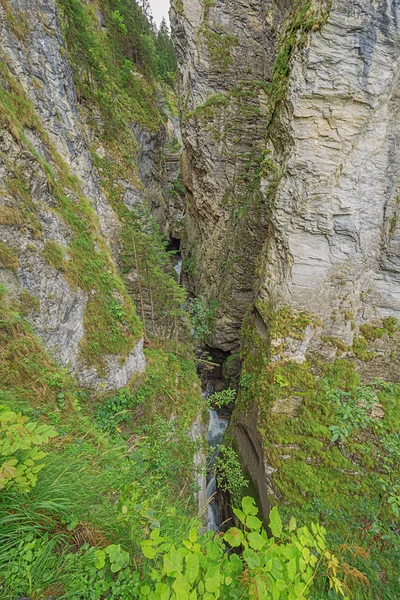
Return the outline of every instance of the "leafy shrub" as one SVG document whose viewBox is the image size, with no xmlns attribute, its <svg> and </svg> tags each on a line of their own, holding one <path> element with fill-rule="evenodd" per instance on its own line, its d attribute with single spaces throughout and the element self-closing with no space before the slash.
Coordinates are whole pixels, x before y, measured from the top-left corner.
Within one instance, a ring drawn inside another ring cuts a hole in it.
<svg viewBox="0 0 400 600">
<path fill-rule="evenodd" d="M 232 447 L 222 445 L 218 447 L 219 453 L 214 465 L 217 477 L 218 487 L 223 491 L 228 492 L 234 505 L 238 505 L 239 504 L 243 489 L 248 483 L 244 477 L 238 455 Z"/>
<path fill-rule="evenodd" d="M 210 406 L 214 406 L 220 408 L 228 406 L 234 402 L 237 393 L 235 389 L 231 388 L 227 388 L 227 389 L 216 392 L 209 398 L 208 402 Z"/>
<path fill-rule="evenodd" d="M 298 528 L 293 518 L 284 531 L 277 508 L 271 510 L 269 526 L 273 537 L 268 537 L 257 515 L 258 510 L 252 498 L 246 496 L 242 501 L 242 510 L 234 509 L 235 513 L 244 529 L 232 528 L 227 531 L 223 538 L 209 533 L 199 537 L 195 529 L 191 530 L 189 537 L 178 547 L 170 540 L 161 536 L 159 529 L 154 530 L 142 544 L 143 554 L 155 563 L 150 580 L 141 587 L 140 598 L 151 600 L 178 600 L 191 598 L 232 600 L 245 599 L 301 600 L 309 597 L 316 575 L 323 570 L 331 588 L 341 596 L 345 596 L 343 586 L 338 576 L 340 565 L 335 557 L 326 547 L 326 531 L 322 526 L 311 524 L 311 531 L 306 527 Z M 227 551 L 227 547 L 243 550 L 241 555 Z"/>
<path fill-rule="evenodd" d="M 214 300 L 210 302 L 201 295 L 197 298 L 188 299 L 187 308 L 193 332 L 194 341 L 205 342 L 212 332 L 212 325 L 215 314 L 218 307 L 218 302 Z"/>
<path fill-rule="evenodd" d="M 45 466 L 40 461 L 47 455 L 38 448 L 48 442 L 50 438 L 56 436 L 55 430 L 49 426 L 31 421 L 26 417 L 12 411 L 5 406 L 0 405 L 0 491 L 8 486 L 14 485 L 21 490 L 27 491 L 36 484 L 38 472 Z"/>
</svg>

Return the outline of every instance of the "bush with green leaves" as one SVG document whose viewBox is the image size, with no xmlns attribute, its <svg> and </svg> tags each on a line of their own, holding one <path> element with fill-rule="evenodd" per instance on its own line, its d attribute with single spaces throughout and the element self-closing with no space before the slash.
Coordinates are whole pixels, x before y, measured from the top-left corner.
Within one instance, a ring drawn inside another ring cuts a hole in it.
<svg viewBox="0 0 400 600">
<path fill-rule="evenodd" d="M 242 496 L 243 489 L 248 485 L 248 481 L 244 477 L 240 461 L 236 452 L 232 447 L 224 445 L 220 445 L 218 449 L 218 454 L 214 466 L 216 474 L 218 486 L 222 491 L 229 493 L 231 500 L 234 505 L 238 505 Z"/>
<path fill-rule="evenodd" d="M 189 315 L 191 327 L 192 327 L 194 340 L 200 342 L 206 342 L 212 332 L 212 327 L 215 314 L 219 304 L 217 300 L 209 301 L 202 295 L 198 297 L 189 299 L 187 303 L 187 311 Z"/>
<path fill-rule="evenodd" d="M 162 536 L 159 529 L 154 530 L 142 544 L 143 554 L 154 563 L 149 579 L 140 589 L 140 599 L 155 600 L 236 600 L 243 599 L 300 600 L 309 598 L 316 576 L 320 573 L 327 577 L 331 589 L 341 596 L 345 596 L 343 585 L 338 576 L 340 565 L 335 557 L 326 547 L 326 529 L 312 523 L 311 530 L 307 527 L 298 527 L 293 518 L 284 530 L 277 508 L 271 510 L 269 527 L 273 536 L 268 536 L 257 516 L 258 510 L 252 498 L 246 496 L 242 501 L 242 510 L 236 509 L 234 511 L 243 528 L 231 528 L 223 536 L 215 536 L 211 533 L 200 536 L 194 528 L 179 547 Z"/>
<path fill-rule="evenodd" d="M 208 400 L 209 406 L 213 406 L 220 409 L 221 408 L 226 407 L 232 404 L 235 400 L 237 392 L 234 388 L 228 388 L 214 393 Z"/>
<path fill-rule="evenodd" d="M 55 430 L 50 426 L 31 421 L 20 413 L 16 413 L 5 406 L 0 405 L 0 491 L 9 486 L 14 486 L 23 491 L 27 491 L 36 484 L 38 474 L 44 465 L 40 461 L 47 455 L 39 448 L 48 442 L 50 438 L 57 435 Z"/>
</svg>

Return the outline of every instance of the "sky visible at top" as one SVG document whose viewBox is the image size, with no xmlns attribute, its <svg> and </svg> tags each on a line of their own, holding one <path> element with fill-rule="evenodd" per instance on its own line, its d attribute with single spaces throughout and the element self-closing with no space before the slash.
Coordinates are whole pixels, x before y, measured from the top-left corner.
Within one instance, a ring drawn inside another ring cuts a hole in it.
<svg viewBox="0 0 400 600">
<path fill-rule="evenodd" d="M 151 7 L 153 16 L 157 26 L 159 26 L 163 17 L 164 17 L 169 25 L 168 13 L 169 9 L 170 1 L 168 0 L 150 0 Z"/>
</svg>

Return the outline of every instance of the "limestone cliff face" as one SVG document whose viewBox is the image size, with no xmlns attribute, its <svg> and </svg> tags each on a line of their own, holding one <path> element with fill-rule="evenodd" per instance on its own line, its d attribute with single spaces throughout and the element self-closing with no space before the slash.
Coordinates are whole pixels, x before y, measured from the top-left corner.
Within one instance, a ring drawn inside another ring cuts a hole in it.
<svg viewBox="0 0 400 600">
<path fill-rule="evenodd" d="M 386 335 L 377 341 L 368 336 L 368 325 L 380 328 L 391 319 L 400 317 L 399 227 L 398 222 L 399 198 L 399 75 L 400 7 L 398 3 L 342 2 L 333 1 L 325 22 L 319 30 L 309 36 L 306 48 L 293 53 L 286 99 L 276 114 L 269 129 L 267 177 L 261 180 L 262 195 L 270 197 L 270 230 L 262 252 L 260 298 L 274 310 L 286 305 L 318 315 L 318 321 L 308 327 L 303 339 L 286 348 L 288 355 L 301 361 L 309 350 L 328 360 L 338 355 L 357 359 L 359 368 L 368 376 L 379 375 L 398 380 L 400 374 L 398 353 L 393 339 Z M 357 350 L 360 339 L 368 353 L 363 357 Z M 344 344 L 335 346 L 335 338 Z"/>
<path fill-rule="evenodd" d="M 197 0 L 185 0 L 173 3 L 171 14 L 172 29 L 177 51 L 180 75 L 178 84 L 184 145 L 183 174 L 188 196 L 185 228 L 188 236 L 183 248 L 188 269 L 189 285 L 197 293 L 219 303 L 211 345 L 227 350 L 238 348 L 238 332 L 244 314 L 252 300 L 256 259 L 267 233 L 266 211 L 257 178 L 264 143 L 267 102 L 265 83 L 271 76 L 274 52 L 274 25 L 279 19 L 279 11 L 266 11 L 270 22 L 266 23 L 264 2 L 257 0 L 252 2 L 222 1 L 204 3 Z"/>
<path fill-rule="evenodd" d="M 184 175 L 188 192 L 186 252 L 195 275 L 194 290 L 220 302 L 211 343 L 226 350 L 236 347 L 242 317 L 254 299 L 258 299 L 267 330 L 270 312 L 287 306 L 316 315 L 300 340 L 291 340 L 285 345 L 279 337 L 274 346 L 286 346 L 282 353 L 301 361 L 309 350 L 331 360 L 339 351 L 332 338 L 339 340 L 341 354 L 358 359 L 361 352 L 354 352 L 353 342 L 363 336 L 359 327 L 365 324 L 382 328 L 382 319 L 399 318 L 398 193 L 397 155 L 398 117 L 398 52 L 399 32 L 397 3 L 343 2 L 286 3 L 280 2 L 204 2 L 185 0 L 176 3 L 171 16 L 180 64 L 180 89 L 184 142 Z M 369 349 L 362 339 L 361 344 L 369 353 L 367 366 L 360 360 L 360 368 L 374 374 L 382 371 L 395 377 L 398 372 L 396 354 L 390 353 L 394 363 L 390 368 L 382 342 L 373 343 Z"/>
<path fill-rule="evenodd" d="M 60 14 L 55 0 L 7 0 L 0 5 L 1 75 L 1 99 L 0 165 L 1 181 L 0 208 L 0 279 L 10 294 L 9 300 L 27 316 L 37 334 L 58 361 L 76 374 L 82 385 L 102 389 L 114 389 L 125 385 L 134 373 L 144 371 L 143 330 L 118 271 L 124 220 L 116 209 L 117 194 L 127 211 L 142 206 L 145 201 L 163 206 L 162 220 L 169 221 L 163 195 L 168 185 L 168 177 L 163 174 L 163 156 L 165 140 L 175 136 L 160 123 L 158 129 L 150 132 L 144 126 L 129 124 L 137 137 L 131 140 L 135 151 L 131 167 L 116 175 L 108 186 L 109 164 L 119 164 L 121 151 L 116 145 L 106 144 L 98 133 L 101 117 L 95 107 L 86 106 L 84 97 L 77 98 L 67 49 L 61 28 Z M 134 267 L 128 275 L 134 282 L 139 278 Z M 176 167 L 169 175 L 170 182 L 178 176 Z M 97 16 L 99 29 L 104 27 L 100 11 Z"/>
</svg>

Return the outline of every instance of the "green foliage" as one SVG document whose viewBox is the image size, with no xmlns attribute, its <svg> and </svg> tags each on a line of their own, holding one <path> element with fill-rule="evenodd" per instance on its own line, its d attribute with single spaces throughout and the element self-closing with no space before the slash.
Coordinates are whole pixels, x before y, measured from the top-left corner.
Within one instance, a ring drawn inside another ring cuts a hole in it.
<svg viewBox="0 0 400 600">
<path fill-rule="evenodd" d="M 398 527 L 397 506 L 400 467 L 397 457 L 398 446 L 400 389 L 397 385 L 381 382 L 362 385 L 354 363 L 339 358 L 331 365 L 325 365 L 310 355 L 311 364 L 272 359 L 270 354 L 275 352 L 259 334 L 253 322 L 249 321 L 243 328 L 243 367 L 236 409 L 247 410 L 248 406 L 255 403 L 258 411 L 258 429 L 262 438 L 266 460 L 274 471 L 271 478 L 275 493 L 281 498 L 281 514 L 287 518 L 292 514 L 306 522 L 323 518 L 329 532 L 330 544 L 344 562 L 348 562 L 355 547 L 355 568 L 367 575 L 371 587 L 366 587 L 363 579 L 357 576 L 352 584 L 354 596 L 361 600 L 393 595 L 398 585 L 396 572 L 400 569 L 398 540 L 395 533 Z M 303 336 L 302 327 L 310 325 L 305 319 L 293 326 L 292 319 L 284 319 L 275 324 L 276 335 Z M 319 597 L 323 597 L 323 586 L 318 585 Z"/>
<path fill-rule="evenodd" d="M 232 502 L 234 506 L 239 505 L 242 495 L 243 490 L 248 484 L 248 483 L 243 474 L 241 464 L 238 456 L 234 449 L 229 446 L 222 445 L 218 447 L 218 455 L 215 461 L 214 467 L 216 473 L 218 486 L 221 490 L 229 493 Z"/>
<path fill-rule="evenodd" d="M 157 71 L 159 76 L 164 80 L 171 85 L 173 85 L 174 77 L 177 67 L 177 62 L 174 48 L 165 19 L 163 19 L 155 39 L 155 46 L 157 54 Z"/>
<path fill-rule="evenodd" d="M 0 405 L 0 491 L 7 487 L 14 486 L 23 491 L 27 491 L 37 483 L 38 472 L 45 466 L 41 461 L 46 455 L 39 447 L 48 442 L 50 438 L 56 436 L 55 430 L 49 426 L 31 421 L 20 413 L 15 413 L 4 405 Z"/>
<path fill-rule="evenodd" d="M 115 271 L 115 267 L 110 255 L 110 251 L 101 235 L 98 219 L 89 200 L 83 194 L 79 180 L 71 175 L 69 168 L 50 141 L 49 136 L 43 128 L 32 104 L 26 97 L 24 90 L 15 80 L 6 66 L 1 62 L 0 69 L 4 82 L 0 87 L 0 113 L 35 161 L 35 168 L 40 169 L 46 177 L 50 189 L 56 201 L 55 211 L 69 226 L 73 233 L 69 247 L 63 248 L 51 241 L 46 243 L 44 255 L 50 264 L 61 271 L 72 287 L 77 287 L 90 292 L 84 315 L 85 335 L 81 347 L 82 354 L 88 364 L 96 366 L 101 371 L 104 367 L 103 356 L 109 354 L 126 356 L 136 345 L 142 335 L 142 327 L 136 315 L 134 307 L 120 279 Z M 30 142 L 23 132 L 24 125 L 36 130 L 51 157 L 52 164 L 48 163 Z M 25 196 L 27 183 L 22 176 L 18 183 L 13 182 L 14 194 Z M 11 266 L 18 267 L 17 257 L 12 252 L 13 264 L 9 259 L 11 250 L 6 248 L 5 253 L 0 243 L 0 263 L 4 254 Z M 124 316 L 116 320 L 114 312 L 115 302 L 124 307 Z"/>
<path fill-rule="evenodd" d="M 74 72 L 75 83 L 80 96 L 90 100 L 99 106 L 103 119 L 106 135 L 111 139 L 120 139 L 121 134 L 129 139 L 132 135 L 126 121 L 135 121 L 149 129 L 157 129 L 162 122 L 156 99 L 156 85 L 153 79 L 160 78 L 171 84 L 176 67 L 176 60 L 173 46 L 165 22 L 157 33 L 136 1 L 126 0 L 102 0 L 99 7 L 94 3 L 83 4 L 78 0 L 58 0 L 62 18 L 63 30 Z M 100 29 L 97 13 L 99 9 L 106 26 Z"/>
<path fill-rule="evenodd" d="M 32 295 L 25 289 L 21 289 L 19 297 L 19 305 L 18 303 L 19 312 L 23 315 L 25 315 L 32 311 L 33 312 L 40 312 L 40 301 L 37 297 Z"/>
<path fill-rule="evenodd" d="M 22 41 L 26 39 L 30 30 L 28 20 L 25 12 L 21 10 L 15 8 L 9 0 L 0 0 L 0 4 L 5 12 L 7 22 L 10 26 L 12 31 L 17 38 Z"/>
<path fill-rule="evenodd" d="M 65 253 L 63 247 L 57 243 L 53 241 L 49 241 L 45 243 L 45 247 L 43 252 L 46 260 L 51 267 L 60 271 L 64 270 Z"/>
<path fill-rule="evenodd" d="M 202 32 L 206 40 L 211 62 L 219 71 L 224 72 L 228 70 L 232 63 L 232 58 L 231 51 L 239 43 L 236 37 L 226 32 L 221 29 L 214 31 L 208 27 L 203 27 Z"/>
<path fill-rule="evenodd" d="M 369 343 L 366 338 L 362 336 L 354 337 L 352 349 L 354 353 L 357 358 L 363 361 L 367 361 L 372 360 L 376 356 L 375 352 L 369 351 Z"/>
<path fill-rule="evenodd" d="M 200 341 L 205 342 L 212 333 L 212 329 L 214 317 L 219 304 L 218 301 L 213 300 L 209 301 L 202 295 L 198 297 L 189 299 L 187 303 L 187 310 L 190 318 L 190 322 L 193 330 L 193 339 L 196 341 Z"/>
<path fill-rule="evenodd" d="M 228 388 L 214 393 L 208 400 L 209 405 L 219 408 L 225 407 L 231 405 L 235 400 L 237 392 L 234 388 Z"/>
<path fill-rule="evenodd" d="M 312 523 L 311 531 L 306 527 L 298 528 L 294 518 L 284 530 L 276 507 L 271 511 L 270 526 L 273 536 L 268 538 L 260 520 L 256 517 L 257 509 L 252 498 L 244 497 L 242 503 L 242 510 L 234 509 L 236 515 L 244 529 L 230 528 L 222 538 L 206 534 L 200 537 L 195 528 L 191 530 L 188 539 L 184 539 L 182 545 L 177 545 L 169 539 L 162 536 L 159 529 L 154 530 L 148 539 L 142 542 L 143 554 L 154 563 L 150 581 L 141 586 L 140 598 L 173 600 L 196 598 L 207 600 L 220 598 L 225 600 L 244 599 L 255 600 L 256 598 L 298 600 L 308 598 L 318 572 L 324 573 L 329 580 L 330 585 L 339 595 L 344 596 L 343 585 L 338 576 L 339 564 L 334 555 L 326 549 L 326 529 Z M 241 548 L 241 554 L 227 552 L 225 543 L 232 548 Z"/>
<path fill-rule="evenodd" d="M 8 246 L 0 241 L 0 267 L 7 269 L 16 269 L 19 265 L 19 261 L 15 249 Z"/>
<path fill-rule="evenodd" d="M 336 404 L 336 418 L 337 424 L 330 427 L 332 434 L 331 442 L 338 440 L 343 441 L 348 438 L 352 431 L 357 428 L 361 428 L 365 429 L 371 422 L 370 412 L 377 400 L 376 393 L 373 388 L 365 386 L 357 387 L 354 392 L 347 392 L 336 389 L 332 391 L 325 382 L 325 393 L 328 400 Z"/>
<path fill-rule="evenodd" d="M 185 299 L 185 292 L 171 274 L 170 254 L 166 251 L 167 241 L 151 214 L 147 202 L 139 203 L 130 211 L 123 201 L 124 189 L 117 182 L 126 176 L 126 170 L 135 168 L 127 158 L 118 151 L 115 156 L 115 160 L 101 157 L 93 151 L 92 157 L 100 175 L 102 185 L 112 206 L 118 215 L 122 224 L 120 239 L 122 245 L 121 258 L 121 273 L 128 275 L 134 270 L 136 274 L 135 278 L 127 277 L 124 282 L 140 311 L 145 330 L 159 335 L 161 329 L 164 337 L 167 331 L 170 337 L 177 337 L 181 320 L 185 315 L 181 307 Z"/>
</svg>

